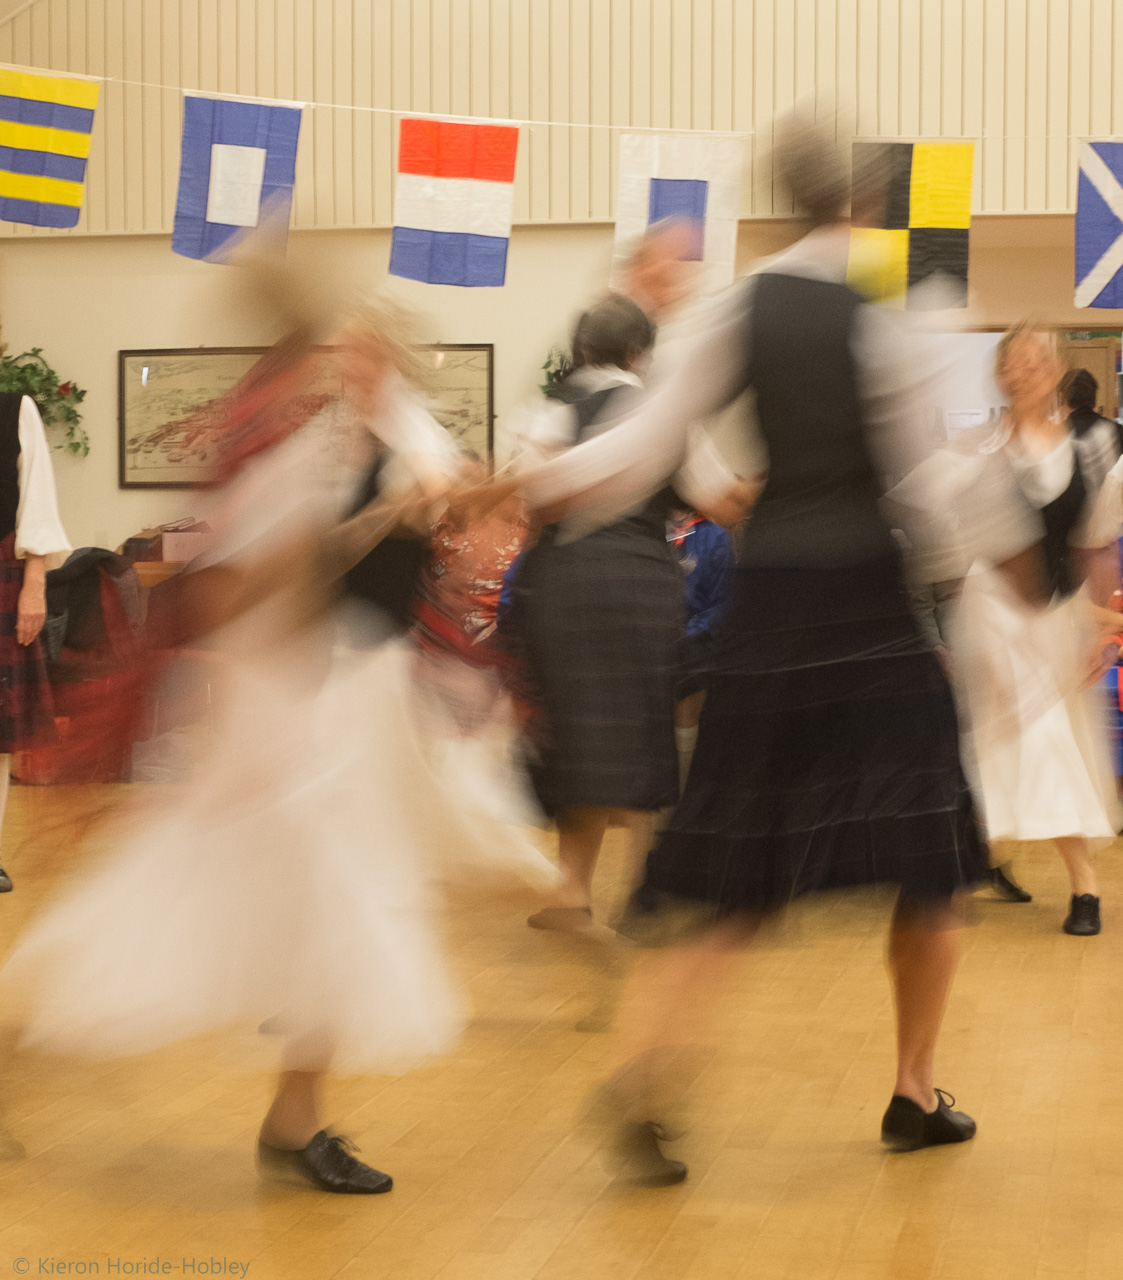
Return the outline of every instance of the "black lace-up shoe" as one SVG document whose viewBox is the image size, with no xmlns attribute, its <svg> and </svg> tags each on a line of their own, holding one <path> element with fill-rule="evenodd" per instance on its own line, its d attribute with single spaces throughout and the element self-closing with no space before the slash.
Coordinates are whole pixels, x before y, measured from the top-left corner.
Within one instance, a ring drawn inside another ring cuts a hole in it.
<svg viewBox="0 0 1123 1280">
<path fill-rule="evenodd" d="M 1006 901 L 1017 903 L 1028 903 L 1032 901 L 1032 896 L 1018 884 L 1008 872 L 1009 864 L 991 869 L 991 883 L 996 893 Z"/>
<path fill-rule="evenodd" d="M 1100 897 L 1090 894 L 1072 895 L 1069 914 L 1064 922 L 1063 929 L 1067 934 L 1078 936 L 1093 936 L 1101 933 L 1100 906 Z"/>
<path fill-rule="evenodd" d="M 616 1150 L 620 1165 L 620 1177 L 635 1186 L 651 1187 L 675 1185 L 684 1181 L 689 1174 L 686 1163 L 668 1158 L 662 1151 L 661 1143 L 669 1138 L 662 1126 L 655 1122 L 625 1123 L 619 1131 Z"/>
<path fill-rule="evenodd" d="M 0 893 L 12 892 L 13 884 L 10 877 L 2 867 L 0 867 Z"/>
<path fill-rule="evenodd" d="M 296 1179 L 309 1183 L 321 1190 L 337 1194 L 378 1194 L 390 1191 L 393 1185 L 392 1178 L 360 1161 L 352 1154 L 357 1148 L 348 1138 L 322 1130 L 316 1134 L 304 1149 L 292 1151 L 273 1147 L 259 1139 L 257 1155 L 259 1171 L 264 1175 L 284 1180 Z"/>
<path fill-rule="evenodd" d="M 973 1119 L 964 1112 L 953 1110 L 955 1099 L 943 1091 L 936 1089 L 938 1104 L 936 1110 L 929 1113 L 913 1100 L 899 1095 L 894 1095 L 883 1119 L 881 1136 L 884 1143 L 895 1151 L 911 1151 L 930 1146 L 966 1142 L 975 1136 L 977 1127 Z"/>
</svg>

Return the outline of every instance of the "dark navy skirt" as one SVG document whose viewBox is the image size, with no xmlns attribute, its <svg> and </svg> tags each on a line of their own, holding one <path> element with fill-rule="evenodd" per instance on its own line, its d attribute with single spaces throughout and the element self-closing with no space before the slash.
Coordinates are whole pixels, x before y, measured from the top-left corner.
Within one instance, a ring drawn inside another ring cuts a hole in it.
<svg viewBox="0 0 1123 1280">
<path fill-rule="evenodd" d="M 893 555 L 841 568 L 741 568 L 719 641 L 717 667 L 701 719 L 698 741 L 685 791 L 668 827 L 652 853 L 632 910 L 651 911 L 668 898 L 713 906 L 716 915 L 774 909 L 811 891 L 887 883 L 918 899 L 940 900 L 983 879 L 989 858 L 959 759 L 959 734 L 954 703 L 944 672 L 913 617 L 899 557 Z"/>
</svg>

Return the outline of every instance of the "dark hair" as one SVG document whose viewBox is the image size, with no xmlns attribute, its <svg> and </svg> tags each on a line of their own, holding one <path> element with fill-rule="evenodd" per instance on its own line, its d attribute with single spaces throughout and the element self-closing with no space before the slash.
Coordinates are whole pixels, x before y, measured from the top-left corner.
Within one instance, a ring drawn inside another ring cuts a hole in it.
<svg viewBox="0 0 1123 1280">
<path fill-rule="evenodd" d="M 826 129 L 793 114 L 776 125 L 774 148 L 774 162 L 777 173 L 789 190 L 798 209 L 817 225 L 833 223 L 845 214 L 850 197 L 850 176 L 845 156 Z"/>
<path fill-rule="evenodd" d="M 625 369 L 655 344 L 655 326 L 645 312 L 630 299 L 618 294 L 612 295 L 588 310 L 580 317 L 575 327 L 572 344 L 574 369 L 589 366 L 613 366 Z"/>
<path fill-rule="evenodd" d="M 1091 372 L 1082 368 L 1068 370 L 1060 384 L 1060 394 L 1065 403 L 1073 410 L 1095 410 L 1098 390 L 1098 382 Z"/>
</svg>

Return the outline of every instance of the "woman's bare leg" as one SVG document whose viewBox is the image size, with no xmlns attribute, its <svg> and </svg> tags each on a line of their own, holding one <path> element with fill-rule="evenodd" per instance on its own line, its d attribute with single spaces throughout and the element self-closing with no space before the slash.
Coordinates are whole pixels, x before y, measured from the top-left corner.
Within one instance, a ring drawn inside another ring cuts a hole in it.
<svg viewBox="0 0 1123 1280">
<path fill-rule="evenodd" d="M 322 1097 L 323 1083 L 333 1057 L 333 1040 L 325 1031 L 312 1031 L 289 1038 L 285 1043 L 277 1086 L 272 1103 L 262 1123 L 261 1138 L 272 1147 L 301 1151 L 324 1126 L 322 1118 Z"/>
<path fill-rule="evenodd" d="M 684 1058 L 709 1040 L 714 1009 L 722 997 L 739 958 L 755 936 L 758 920 L 741 917 L 712 926 L 695 938 L 657 950 L 641 952 L 625 984 L 617 1021 L 617 1034 L 612 1059 L 613 1079 L 626 1085 L 628 1092 L 657 1112 L 672 1104 L 678 1086 L 675 1078 Z"/>
<path fill-rule="evenodd" d="M 897 1012 L 897 1075 L 894 1094 L 909 1098 L 930 1113 L 937 1107 L 933 1073 L 936 1043 L 959 956 L 962 919 L 959 911 L 952 905 L 898 906 L 892 922 L 888 958 Z"/>
<path fill-rule="evenodd" d="M 589 909 L 591 905 L 592 881 L 603 840 L 612 812 L 605 808 L 577 807 L 563 812 L 558 819 L 559 839 L 559 858 L 561 877 L 554 895 L 554 906 Z"/>
<path fill-rule="evenodd" d="M 324 1128 L 322 1120 L 322 1088 L 326 1071 L 281 1071 L 272 1103 L 264 1119 L 261 1130 L 261 1139 L 272 1147 L 291 1150 L 303 1150 L 318 1131 Z"/>
<path fill-rule="evenodd" d="M 1077 896 L 1088 894 L 1099 897 L 1098 879 L 1089 857 L 1088 841 L 1082 836 L 1057 837 L 1054 842 L 1068 870 L 1072 895 Z"/>
</svg>

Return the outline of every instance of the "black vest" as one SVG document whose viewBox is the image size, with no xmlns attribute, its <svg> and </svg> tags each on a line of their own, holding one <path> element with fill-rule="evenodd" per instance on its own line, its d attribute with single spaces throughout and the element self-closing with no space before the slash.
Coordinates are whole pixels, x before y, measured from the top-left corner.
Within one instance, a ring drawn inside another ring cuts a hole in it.
<svg viewBox="0 0 1123 1280">
<path fill-rule="evenodd" d="M 577 431 L 573 444 L 579 444 L 601 433 L 596 429 L 608 415 L 615 418 L 623 411 L 619 402 L 630 392 L 638 397 L 638 390 L 621 383 L 590 393 L 580 388 L 579 384 L 564 381 L 551 397 L 570 405 L 577 419 Z M 586 536 L 593 537 L 610 532 L 636 534 L 657 540 L 661 546 L 665 544 L 667 516 L 678 500 L 673 490 L 668 487 L 655 494 L 639 509 L 614 524 Z M 548 539 L 556 537 L 557 526 L 550 526 L 542 532 Z"/>
<path fill-rule="evenodd" d="M 19 417 L 23 394 L 19 392 L 0 392 L 0 541 L 15 531 L 20 497 L 19 470 L 20 445 L 19 434 Z"/>
<path fill-rule="evenodd" d="M 761 567 L 836 567 L 890 554 L 896 546 L 878 507 L 883 487 L 869 453 L 850 342 L 861 299 L 844 285 L 766 272 L 758 277 L 747 319 L 748 383 L 755 391 L 757 419 L 768 450 L 769 470 L 766 485 L 745 528 L 740 563 Z"/>
<path fill-rule="evenodd" d="M 344 593 L 374 607 L 391 622 L 395 631 L 401 633 L 408 630 L 412 621 L 413 599 L 430 552 L 429 543 L 421 538 L 388 536 L 379 543 L 343 577 Z M 385 455 L 379 455 L 364 480 L 360 493 L 349 514 L 353 516 L 381 494 L 381 477 L 385 462 Z"/>
</svg>

